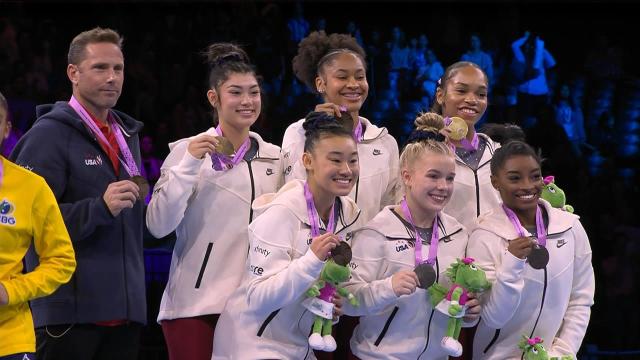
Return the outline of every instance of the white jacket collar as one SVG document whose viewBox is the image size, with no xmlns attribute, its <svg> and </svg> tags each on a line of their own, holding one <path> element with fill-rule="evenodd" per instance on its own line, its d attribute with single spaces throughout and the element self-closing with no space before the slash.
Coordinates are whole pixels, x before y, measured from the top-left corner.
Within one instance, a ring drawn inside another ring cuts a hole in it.
<svg viewBox="0 0 640 360">
<path fill-rule="evenodd" d="M 363 141 L 371 141 L 383 136 L 388 133 L 387 129 L 383 127 L 379 127 L 373 124 L 367 119 L 363 117 L 359 117 L 360 122 L 365 126 L 365 131 L 363 135 Z"/>
<path fill-rule="evenodd" d="M 261 213 L 273 206 L 283 206 L 290 210 L 300 221 L 310 226 L 304 193 L 304 180 L 294 179 L 285 184 L 277 193 L 273 193 L 265 194 L 255 199 L 252 206 L 254 210 Z M 346 196 L 340 196 L 339 199 L 342 206 L 339 219 L 336 228 L 336 234 L 344 228 L 349 226 L 356 222 L 360 215 L 360 211 L 355 202 Z"/>
<path fill-rule="evenodd" d="M 376 231 L 390 240 L 403 239 L 413 239 L 413 236 L 409 235 L 404 224 L 393 212 L 394 205 L 387 206 L 362 229 L 367 229 Z M 463 226 L 452 217 L 441 212 L 439 215 L 439 242 L 462 230 Z"/>
<path fill-rule="evenodd" d="M 500 204 L 499 206 L 480 216 L 476 228 L 485 230 L 495 234 L 504 239 L 515 239 L 519 236 Z M 562 233 L 570 229 L 579 218 L 577 215 L 558 209 L 554 208 L 545 200 L 539 198 L 539 204 L 543 205 L 548 215 L 549 221 L 547 234 L 555 234 Z"/>
<path fill-rule="evenodd" d="M 485 139 L 486 147 L 479 162 L 478 167 L 479 167 L 489 162 L 492 158 L 494 153 L 500 146 L 500 144 L 494 141 L 488 136 L 482 133 L 476 133 L 479 137 Z M 461 163 L 466 165 L 462 159 L 456 154 L 455 156 L 457 161 Z"/>
</svg>

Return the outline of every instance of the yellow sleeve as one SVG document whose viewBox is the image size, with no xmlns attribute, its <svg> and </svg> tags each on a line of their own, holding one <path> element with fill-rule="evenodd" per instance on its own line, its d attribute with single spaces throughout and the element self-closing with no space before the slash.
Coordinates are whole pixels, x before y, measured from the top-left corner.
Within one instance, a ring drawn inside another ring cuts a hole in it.
<svg viewBox="0 0 640 360">
<path fill-rule="evenodd" d="M 9 305 L 23 303 L 33 299 L 51 294 L 61 285 L 69 281 L 76 267 L 75 255 L 70 238 L 54 195 L 43 180 L 36 194 L 32 208 L 32 219 L 33 239 L 36 252 L 39 257 L 39 266 L 29 273 L 19 275 L 7 281 L 2 282 L 6 289 L 8 294 Z"/>
</svg>

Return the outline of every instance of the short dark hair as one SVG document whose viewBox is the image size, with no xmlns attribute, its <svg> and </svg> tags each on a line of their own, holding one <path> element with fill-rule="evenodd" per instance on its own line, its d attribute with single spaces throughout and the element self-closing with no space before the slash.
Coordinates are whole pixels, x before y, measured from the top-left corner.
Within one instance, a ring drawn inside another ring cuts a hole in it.
<svg viewBox="0 0 640 360">
<path fill-rule="evenodd" d="M 311 152 L 318 141 L 324 138 L 333 136 L 353 138 L 352 133 L 347 130 L 335 117 L 324 112 L 310 112 L 305 118 L 303 125 L 305 132 L 304 152 Z"/>
<path fill-rule="evenodd" d="M 514 140 L 506 143 L 495 151 L 491 160 L 490 166 L 491 174 L 495 176 L 504 165 L 509 158 L 516 156 L 530 156 L 540 165 L 543 160 L 540 154 L 534 150 L 531 146 L 524 142 L 518 140 Z"/>
<path fill-rule="evenodd" d="M 97 27 L 79 34 L 71 42 L 68 53 L 68 63 L 71 64 L 78 65 L 83 59 L 86 48 L 88 44 L 105 42 L 114 44 L 118 46 L 118 48 L 122 49 L 123 39 L 117 31 L 107 28 Z"/>
<path fill-rule="evenodd" d="M 201 54 L 205 58 L 205 62 L 208 66 L 209 70 L 209 88 L 217 92 L 220 85 L 229 79 L 230 75 L 235 73 L 242 74 L 253 74 L 257 81 L 260 82 L 260 78 L 257 76 L 255 68 L 251 63 L 247 53 L 238 45 L 231 43 L 221 43 L 210 44 Z M 218 115 L 216 109 L 213 110 L 214 123 L 218 121 Z"/>
</svg>

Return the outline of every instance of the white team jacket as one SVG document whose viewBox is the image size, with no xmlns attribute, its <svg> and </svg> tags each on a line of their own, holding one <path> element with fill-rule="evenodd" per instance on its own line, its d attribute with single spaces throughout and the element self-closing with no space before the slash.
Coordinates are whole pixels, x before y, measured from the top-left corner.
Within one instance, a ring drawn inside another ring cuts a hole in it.
<svg viewBox="0 0 640 360">
<path fill-rule="evenodd" d="M 253 216 L 250 203 L 259 195 L 276 191 L 283 181 L 279 147 L 263 141 L 256 133 L 250 132 L 250 137 L 258 141 L 258 151 L 254 159 L 249 162 L 243 161 L 233 168 L 226 171 L 213 171 L 211 158 L 207 155 L 204 159 L 196 159 L 187 150 L 190 137 L 170 144 L 171 151 L 162 167 L 162 175 L 155 187 L 146 215 L 147 226 L 155 237 L 163 237 L 175 229 L 177 238 L 172 257 L 168 283 L 163 294 L 157 321 L 202 315 L 221 313 L 227 299 L 239 284 L 242 277 L 248 249 L 247 227 Z M 218 135 L 212 127 L 205 134 Z"/>
<path fill-rule="evenodd" d="M 444 212 L 452 216 L 464 225 L 469 232 L 472 232 L 475 226 L 477 217 L 497 206 L 501 202 L 499 193 L 495 190 L 491 184 L 490 175 L 490 162 L 496 149 L 500 147 L 499 143 L 493 141 L 487 136 L 478 132 L 478 136 L 483 138 L 486 142 L 486 146 L 476 171 L 473 170 L 467 165 L 456 155 L 456 166 L 455 170 L 456 174 L 454 182 L 454 191 L 450 200 L 444 209 Z"/>
<path fill-rule="evenodd" d="M 447 356 L 441 351 L 440 342 L 446 331 L 448 317 L 432 308 L 427 291 L 421 288 L 409 296 L 397 297 L 392 289 L 391 276 L 401 270 L 412 270 L 415 266 L 414 235 L 392 211 L 393 206 L 387 206 L 363 228 L 354 232 L 353 241 L 352 280 L 346 287 L 360 300 L 360 306 L 355 308 L 347 305 L 344 310 L 346 315 L 361 316 L 351 340 L 351 351 L 360 359 L 417 359 L 446 360 Z M 452 217 L 445 214 L 440 215 L 438 251 L 436 266 L 438 282 L 447 287 L 452 284 L 444 273 L 457 258 L 464 258 L 468 239 L 468 235 L 463 226 Z M 428 257 L 429 245 L 423 244 L 422 251 L 423 260 Z"/>
<path fill-rule="evenodd" d="M 540 336 L 551 356 L 570 354 L 575 355 L 579 349 L 588 325 L 595 287 L 594 273 L 591 262 L 592 254 L 588 238 L 577 216 L 551 207 L 548 202 L 541 200 L 549 216 L 547 247 L 551 258 L 546 269 L 536 270 L 507 251 L 508 241 L 518 237 L 513 226 L 500 206 L 480 217 L 478 227 L 470 237 L 467 255 L 476 259 L 477 265 L 486 271 L 487 277 L 492 284 L 492 289 L 483 299 L 484 304 L 479 325 L 474 340 L 474 359 L 520 359 L 521 353 L 517 344 L 522 335 L 530 337 Z"/>
<path fill-rule="evenodd" d="M 303 180 L 292 180 L 286 184 L 275 194 L 264 195 L 254 201 L 254 210 L 262 212 L 249 227 L 250 250 L 242 285 L 230 298 L 218 322 L 214 342 L 212 359 L 293 359 L 298 360 L 315 358 L 307 343 L 315 316 L 300 304 L 306 298 L 305 293 L 318 278 L 324 265 L 309 248 L 311 240 L 310 228 L 303 188 Z M 361 225 L 360 212 L 355 203 L 347 197 L 340 197 L 341 209 L 335 232 L 350 241 L 351 231 Z"/>
<path fill-rule="evenodd" d="M 360 117 L 361 122 L 365 128 L 362 142 L 357 145 L 360 167 L 360 173 L 358 181 L 348 196 L 355 201 L 362 212 L 362 217 L 365 222 L 374 217 L 384 206 L 398 203 L 402 195 L 401 183 L 399 179 L 399 154 L 396 140 L 389 134 L 386 128 L 380 128 L 370 123 L 366 118 Z M 302 157 L 304 150 L 305 132 L 302 126 L 304 118 L 288 126 L 284 134 L 282 146 L 284 172 L 286 183 L 292 179 L 306 179 L 306 172 L 302 162 Z"/>
</svg>

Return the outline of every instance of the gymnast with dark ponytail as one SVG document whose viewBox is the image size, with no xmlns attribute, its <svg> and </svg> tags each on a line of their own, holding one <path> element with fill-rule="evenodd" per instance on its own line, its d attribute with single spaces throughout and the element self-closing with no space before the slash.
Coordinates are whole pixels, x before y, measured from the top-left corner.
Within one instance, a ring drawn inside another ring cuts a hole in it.
<svg viewBox="0 0 640 360">
<path fill-rule="evenodd" d="M 168 283 L 163 294 L 158 317 L 163 329 L 171 360 L 190 359 L 210 359 L 217 320 L 228 298 L 239 285 L 245 270 L 248 245 L 247 225 L 256 217 L 251 208 L 252 201 L 264 193 L 276 192 L 283 182 L 279 147 L 266 142 L 256 133 L 249 130 L 261 113 L 261 91 L 255 70 L 244 50 L 231 43 L 217 43 L 209 46 L 203 54 L 209 69 L 207 98 L 214 112 L 214 126 L 206 132 L 168 144 L 171 150 L 161 169 L 162 175 L 155 187 L 147 212 L 146 219 L 149 230 L 155 237 L 162 237 L 176 230 L 177 238 L 173 253 Z"/>
</svg>

